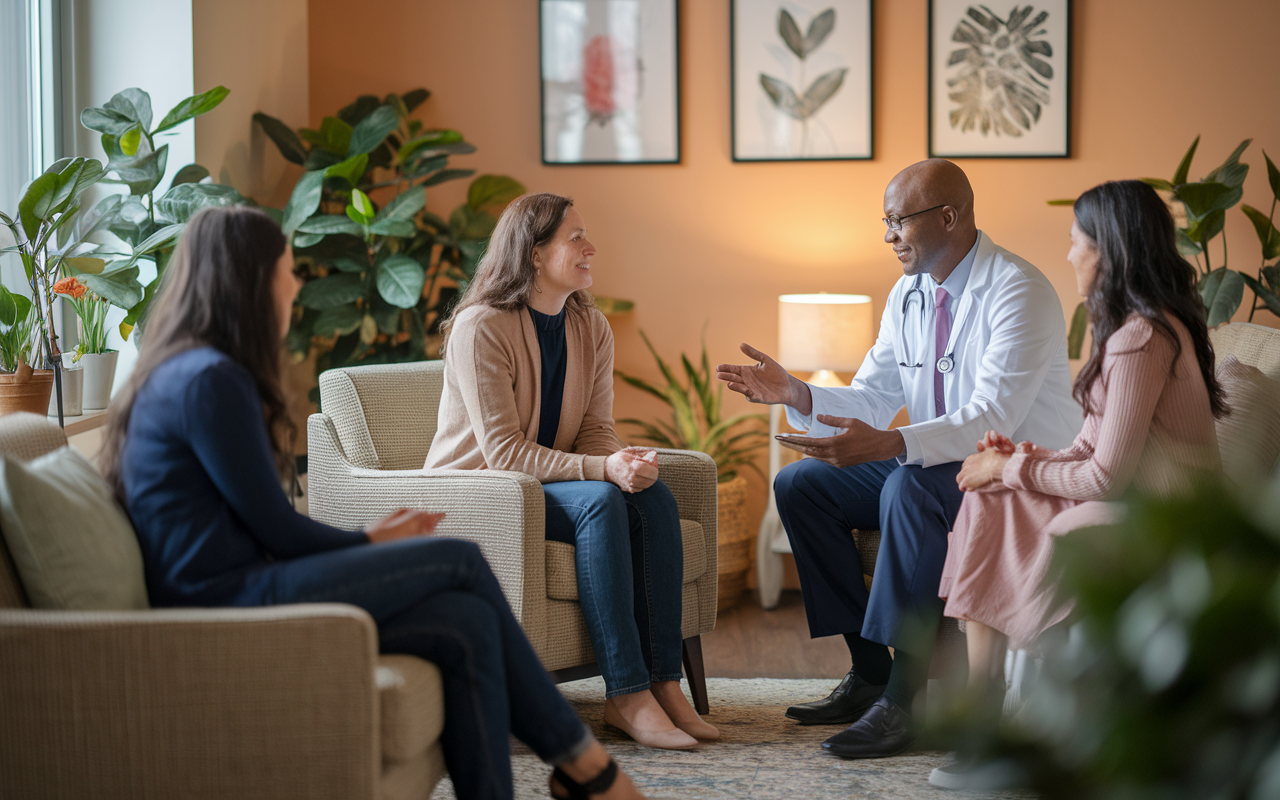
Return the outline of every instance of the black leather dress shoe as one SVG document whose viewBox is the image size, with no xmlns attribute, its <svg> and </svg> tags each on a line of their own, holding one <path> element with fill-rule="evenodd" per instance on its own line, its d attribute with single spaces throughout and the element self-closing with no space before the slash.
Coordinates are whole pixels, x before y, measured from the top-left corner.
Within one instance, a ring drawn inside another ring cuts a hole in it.
<svg viewBox="0 0 1280 800">
<path fill-rule="evenodd" d="M 842 724 L 847 725 L 859 719 L 883 694 L 885 686 L 869 684 L 856 674 L 854 670 L 850 671 L 833 692 L 825 699 L 789 707 L 785 716 L 806 725 L 827 724 Z"/>
<path fill-rule="evenodd" d="M 882 758 L 900 754 L 913 744 L 917 736 L 911 715 L 890 700 L 882 697 L 869 708 L 858 721 L 823 743 L 823 748 L 835 755 L 846 758 Z"/>
</svg>

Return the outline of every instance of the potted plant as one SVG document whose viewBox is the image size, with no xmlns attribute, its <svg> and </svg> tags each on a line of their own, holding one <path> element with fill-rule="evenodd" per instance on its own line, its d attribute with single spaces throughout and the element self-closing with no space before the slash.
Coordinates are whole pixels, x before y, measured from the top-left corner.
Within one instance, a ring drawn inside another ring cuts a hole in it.
<svg viewBox="0 0 1280 800">
<path fill-rule="evenodd" d="M 32 346 L 35 342 L 36 318 L 33 305 L 28 298 L 11 292 L 0 285 L 0 415 L 21 411 L 44 414 L 49 404 L 54 375 L 51 370 L 34 371 L 30 366 Z"/>
<path fill-rule="evenodd" d="M 276 144 L 284 158 L 305 168 L 283 214 L 283 229 L 290 236 L 300 273 L 306 282 L 299 295 L 287 344 L 298 363 L 314 354 L 316 375 L 329 368 L 349 365 L 414 361 L 438 356 L 438 322 L 471 277 L 502 208 L 526 189 L 507 176 L 481 175 L 471 182 L 465 203 L 455 208 L 446 220 L 425 209 L 429 188 L 473 175 L 475 170 L 449 168 L 449 157 L 476 151 L 456 130 L 427 130 L 411 114 L 430 94 L 421 87 L 401 95 L 362 95 L 333 115 L 324 118 L 318 130 L 303 128 L 295 132 L 280 120 L 259 112 L 252 118 Z"/>
<path fill-rule="evenodd" d="M 85 190 L 103 178 L 103 165 L 94 159 L 65 158 L 57 161 L 28 185 L 19 202 L 16 219 L 0 212 L 0 220 L 10 231 L 15 244 L 5 249 L 18 253 L 29 284 L 31 312 L 35 319 L 34 341 L 27 356 L 44 370 L 48 370 L 56 392 L 55 407 L 62 417 L 62 396 L 60 380 L 61 354 L 53 321 L 53 285 L 65 264 L 90 272 L 100 270 L 101 260 L 73 256 L 81 241 L 72 236 L 73 227 L 70 223 L 77 218 L 80 208 L 80 199 Z M 24 375 L 26 370 L 19 370 L 14 376 Z"/>
<path fill-rule="evenodd" d="M 118 352 L 107 348 L 107 335 L 106 318 L 111 305 L 109 301 L 95 293 L 74 276 L 67 276 L 54 285 L 54 293 L 65 297 L 72 306 L 78 320 L 79 341 L 74 354 L 73 363 L 78 364 L 82 377 L 82 409 L 106 409 L 110 398 Z"/>
<path fill-rule="evenodd" d="M 1198 135 L 1170 179 L 1146 178 L 1141 180 L 1163 194 L 1175 219 L 1178 251 L 1195 265 L 1199 278 L 1199 288 L 1210 328 L 1230 321 L 1242 303 L 1246 286 L 1254 292 L 1249 315 L 1250 322 L 1258 310 L 1265 309 L 1280 317 L 1280 260 L 1280 232 L 1275 225 L 1275 214 L 1280 195 L 1280 171 L 1264 151 L 1268 181 L 1273 197 L 1268 214 L 1245 203 L 1240 207 L 1253 226 L 1260 242 L 1261 256 L 1256 277 L 1228 267 L 1228 251 L 1224 227 L 1227 212 L 1242 200 L 1244 183 L 1250 167 L 1239 160 L 1253 139 L 1245 139 L 1221 165 L 1199 181 L 1189 181 L 1189 171 L 1200 140 Z M 1080 303 L 1075 309 L 1068 336 L 1069 359 L 1080 360 L 1089 318 L 1084 304 Z M 1219 267 L 1213 267 L 1210 244 L 1221 236 L 1222 258 Z M 1049 205 L 1074 205 L 1074 199 L 1050 200 Z"/>
<path fill-rule="evenodd" d="M 754 550 L 755 530 L 748 523 L 745 506 L 747 481 L 738 471 L 745 466 L 765 478 L 754 459 L 755 454 L 768 444 L 767 415 L 747 413 L 722 420 L 723 385 L 716 381 L 710 368 L 704 339 L 700 363 L 697 367 L 682 353 L 681 360 L 686 380 L 682 383 L 677 375 L 657 353 L 642 330 L 640 335 L 662 374 L 666 385 L 658 385 L 616 370 L 614 374 L 628 384 L 657 398 L 671 408 L 671 420 L 651 423 L 636 419 L 624 419 L 619 422 L 637 429 L 637 440 L 664 448 L 701 451 L 711 456 L 718 469 L 718 611 L 726 610 L 737 603 L 746 587 L 746 577 Z"/>
<path fill-rule="evenodd" d="M 198 164 L 187 164 L 176 172 L 168 189 L 157 197 L 167 167 L 168 147 L 161 139 L 176 127 L 216 108 L 230 92 L 224 86 L 218 86 L 180 101 L 154 125 L 150 94 L 136 87 L 120 91 L 101 107 L 87 107 L 81 111 L 80 122 L 85 128 L 98 132 L 109 159 L 103 173 L 113 176 L 103 181 L 126 186 L 128 193 L 105 196 L 79 220 L 71 239 L 85 244 L 109 233 L 108 243 L 98 245 L 90 252 L 101 258 L 87 268 L 83 263 L 71 262 L 63 274 L 76 276 L 93 293 L 127 312 L 117 331 L 125 341 L 142 321 L 159 288 L 165 268 L 188 219 L 205 207 L 253 204 L 232 187 L 208 182 L 209 170 Z M 156 275 L 144 287 L 140 282 L 139 262 L 152 262 Z M 85 351 L 82 355 L 107 356 L 90 360 L 104 363 L 103 372 L 114 372 L 115 355 Z M 279 218 L 279 211 L 263 209 Z"/>
</svg>

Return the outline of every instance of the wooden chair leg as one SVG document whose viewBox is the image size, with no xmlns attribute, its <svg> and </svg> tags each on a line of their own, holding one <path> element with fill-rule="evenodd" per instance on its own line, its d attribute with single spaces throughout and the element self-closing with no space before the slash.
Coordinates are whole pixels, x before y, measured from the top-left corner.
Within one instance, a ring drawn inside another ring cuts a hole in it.
<svg viewBox="0 0 1280 800">
<path fill-rule="evenodd" d="M 706 686 L 706 678 L 700 636 L 694 636 L 683 640 L 683 662 L 685 674 L 689 682 L 691 692 L 693 697 L 695 710 L 701 715 L 709 714 L 709 704 Z"/>
</svg>

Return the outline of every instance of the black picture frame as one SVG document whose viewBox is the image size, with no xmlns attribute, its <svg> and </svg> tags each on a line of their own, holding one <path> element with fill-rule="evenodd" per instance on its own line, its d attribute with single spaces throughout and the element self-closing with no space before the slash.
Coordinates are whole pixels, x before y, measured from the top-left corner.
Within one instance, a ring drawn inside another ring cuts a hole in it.
<svg viewBox="0 0 1280 800">
<path fill-rule="evenodd" d="M 761 71 L 757 61 L 748 61 L 746 44 L 739 42 L 739 24 L 745 13 L 757 16 L 754 27 L 758 27 L 763 6 L 770 9 L 769 20 L 779 20 L 783 7 L 775 0 L 730 0 L 730 104 L 731 158 L 734 163 L 818 162 L 833 161 L 862 161 L 875 159 L 874 111 L 875 0 L 830 0 L 828 8 L 859 11 L 859 7 L 865 5 L 865 17 L 861 29 L 862 37 L 858 37 L 858 28 L 854 29 L 855 43 L 845 43 L 847 47 L 862 47 L 865 51 L 865 60 L 859 53 L 849 52 L 850 71 L 854 69 L 854 57 L 863 62 L 860 66 L 866 75 L 855 74 L 851 80 L 858 82 L 856 93 L 866 98 L 864 102 L 854 102 L 855 112 L 864 116 L 860 126 L 865 134 L 865 142 L 843 148 L 833 142 L 835 152 L 813 155 L 768 153 L 764 151 L 782 149 L 780 144 L 762 145 L 759 140 L 759 131 L 744 131 L 744 126 L 754 128 L 746 115 L 749 104 L 759 110 L 760 95 L 772 97 L 758 80 L 745 81 L 746 75 Z M 797 20 L 797 25 L 809 31 L 814 21 L 823 11 L 807 20 Z M 836 16 L 836 26 L 840 24 L 842 17 Z M 744 4 L 758 8 L 743 9 Z M 773 21 L 771 29 L 779 23 Z"/>
<path fill-rule="evenodd" d="M 671 125 L 669 135 L 670 155 L 664 157 L 618 158 L 598 157 L 564 158 L 550 151 L 548 139 L 548 95 L 560 93 L 562 86 L 556 85 L 549 93 L 547 73 L 547 5 L 570 3 L 604 5 L 618 0 L 539 0 L 539 90 L 540 106 L 539 142 L 541 163 L 548 166 L 614 166 L 680 164 L 682 160 L 680 0 L 639 0 L 643 6 L 669 8 L 670 30 L 670 96 L 668 109 L 671 115 Z M 589 126 L 597 124 L 592 118 L 583 123 L 583 136 L 585 140 Z M 652 68 L 647 66 L 639 66 L 645 73 L 646 84 Z M 584 90 L 581 95 L 585 106 L 587 96 Z M 638 64 L 644 64 L 642 55 Z M 611 124 L 613 120 L 599 125 Z M 562 82 L 551 81 L 552 85 Z"/>
<path fill-rule="evenodd" d="M 1055 21 L 1055 33 L 1035 40 L 1057 46 L 1050 57 L 1038 52 L 1027 54 L 1027 58 L 1037 58 L 1053 67 L 1053 77 L 1062 79 L 1051 87 L 1050 101 L 1039 106 L 1040 115 L 1051 105 L 1051 130 L 1033 131 L 1042 122 L 1042 116 L 1034 116 L 1027 131 L 1036 133 L 1036 139 L 1017 140 L 1022 138 L 999 135 L 997 123 L 991 123 L 985 136 L 981 132 L 940 130 L 941 113 L 946 110 L 939 101 L 945 80 L 940 72 L 958 67 L 959 63 L 940 64 L 939 54 L 946 49 L 956 47 L 949 31 L 955 32 L 954 19 L 959 16 L 975 29 L 982 27 L 978 17 L 968 16 L 968 10 L 977 8 L 979 17 L 986 17 L 983 6 L 998 14 L 1004 6 L 967 0 L 929 0 L 927 14 L 927 115 L 927 145 L 929 157 L 953 159 L 1067 159 L 1072 157 L 1073 88 L 1072 69 L 1073 0 L 1034 0 L 1029 4 L 1009 3 L 1010 9 L 1031 9 L 1022 19 L 1021 26 L 1033 21 L 1040 12 L 1048 10 L 1050 17 L 1057 15 L 1061 22 Z M 1047 79 L 1028 68 L 1026 86 L 1029 91 L 1041 91 Z M 1005 124 L 1022 127 L 1016 118 L 1003 115 Z M 957 125 L 949 117 L 956 110 L 952 102 L 947 120 L 953 129 Z M 1031 35 L 1049 30 L 1031 25 Z M 988 20 L 1005 24 L 1009 18 L 994 17 Z M 937 36 L 947 36 L 944 42 L 937 41 Z M 1026 107 L 1017 112 L 1026 116 Z M 1008 147 L 997 146 L 1008 142 Z"/>
</svg>

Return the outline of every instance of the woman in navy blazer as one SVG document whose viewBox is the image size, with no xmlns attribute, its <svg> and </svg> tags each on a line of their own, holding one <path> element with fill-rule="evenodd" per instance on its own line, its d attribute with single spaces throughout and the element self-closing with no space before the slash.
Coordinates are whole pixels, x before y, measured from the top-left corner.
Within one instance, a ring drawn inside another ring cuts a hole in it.
<svg viewBox="0 0 1280 800">
<path fill-rule="evenodd" d="M 334 529 L 295 512 L 280 485 L 292 459 L 293 432 L 280 382 L 279 359 L 299 285 L 285 237 L 275 222 L 258 210 L 240 207 L 202 210 L 187 224 L 148 320 L 138 365 L 111 407 L 102 454 L 102 468 L 133 520 L 142 547 L 150 598 L 156 606 L 243 606 L 309 602 L 346 602 L 365 608 L 377 623 L 381 652 L 413 654 L 438 664 L 443 676 L 446 713 L 442 747 L 457 794 L 464 798 L 510 798 L 513 792 L 508 736 L 513 733 L 555 768 L 551 790 L 558 797 L 640 797 L 558 692 L 522 632 L 481 552 L 472 542 L 428 537 L 442 515 L 405 508 L 357 532 Z"/>
</svg>

